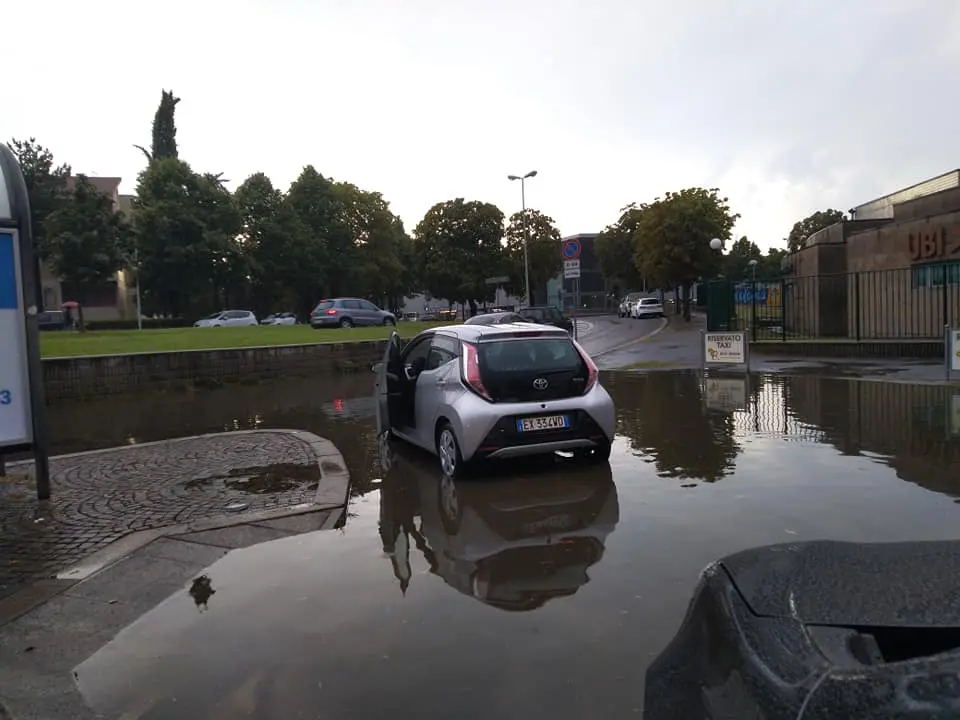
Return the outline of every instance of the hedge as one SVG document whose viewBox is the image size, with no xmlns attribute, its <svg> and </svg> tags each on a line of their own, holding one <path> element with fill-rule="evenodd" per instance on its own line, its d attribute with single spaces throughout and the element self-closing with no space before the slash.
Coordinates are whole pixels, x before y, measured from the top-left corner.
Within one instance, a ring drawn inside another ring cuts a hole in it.
<svg viewBox="0 0 960 720">
<path fill-rule="evenodd" d="M 115 330 L 134 330 L 139 328 L 136 319 L 132 320 L 117 320 L 95 321 L 85 322 L 86 329 L 92 331 Z M 191 321 L 181 318 L 146 318 L 142 320 L 142 327 L 146 329 L 180 328 L 193 326 Z"/>
</svg>

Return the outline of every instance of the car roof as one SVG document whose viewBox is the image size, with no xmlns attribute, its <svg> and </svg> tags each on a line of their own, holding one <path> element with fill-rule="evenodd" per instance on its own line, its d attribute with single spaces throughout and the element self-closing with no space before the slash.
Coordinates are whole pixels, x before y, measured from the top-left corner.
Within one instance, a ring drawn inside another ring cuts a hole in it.
<svg viewBox="0 0 960 720">
<path fill-rule="evenodd" d="M 566 330 L 552 326 L 525 322 L 516 322 L 490 325 L 477 324 L 473 325 L 460 324 L 444 326 L 423 331 L 419 336 L 433 334 L 452 336 L 464 341 L 494 340 L 499 336 L 508 337 L 520 334 L 527 334 L 539 336 L 570 337 Z"/>
</svg>

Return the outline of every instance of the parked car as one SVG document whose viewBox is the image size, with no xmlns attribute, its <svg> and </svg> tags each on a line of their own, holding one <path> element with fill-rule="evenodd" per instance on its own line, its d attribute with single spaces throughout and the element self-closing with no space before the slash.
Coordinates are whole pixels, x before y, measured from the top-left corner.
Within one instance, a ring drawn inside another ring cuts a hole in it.
<svg viewBox="0 0 960 720">
<path fill-rule="evenodd" d="M 367 300 L 355 298 L 336 298 L 321 300 L 311 314 L 309 323 L 316 329 L 334 327 L 348 328 L 358 326 L 396 325 L 396 316 L 392 313 L 381 309 Z"/>
<path fill-rule="evenodd" d="M 574 328 L 573 321 L 554 306 L 532 306 L 518 311 L 518 314 L 526 321 L 563 328 L 569 333 L 573 334 Z"/>
<path fill-rule="evenodd" d="M 286 312 L 269 315 L 261 321 L 261 325 L 297 325 L 297 320 L 295 313 Z"/>
<path fill-rule="evenodd" d="M 71 319 L 64 310 L 52 310 L 42 312 L 38 314 L 38 329 L 41 331 L 60 331 L 70 329 L 72 326 Z"/>
<path fill-rule="evenodd" d="M 618 317 L 624 318 L 626 317 L 630 317 L 633 306 L 641 297 L 641 293 L 628 293 L 621 301 L 618 308 Z"/>
<path fill-rule="evenodd" d="M 656 298 L 648 297 L 641 298 L 632 306 L 631 317 L 635 318 L 660 317 L 664 317 L 664 309 L 660 300 Z"/>
<path fill-rule="evenodd" d="M 227 311 L 221 311 L 210 315 L 195 322 L 193 327 L 226 327 L 257 326 L 258 322 L 256 317 L 253 312 L 246 310 L 229 310 Z"/>
<path fill-rule="evenodd" d="M 520 323 L 496 325 L 456 325 L 426 330 L 401 347 L 399 336 L 392 332 L 382 361 L 373 367 L 377 375 L 378 423 L 393 435 L 438 455 L 442 472 L 454 477 L 468 464 L 479 459 L 506 459 L 565 450 L 590 461 L 607 461 L 617 423 L 612 399 L 600 384 L 597 367 L 584 349 L 563 330 Z"/>
<path fill-rule="evenodd" d="M 464 322 L 468 325 L 493 325 L 509 323 L 526 322 L 519 314 L 511 312 L 491 312 L 473 316 Z"/>
</svg>

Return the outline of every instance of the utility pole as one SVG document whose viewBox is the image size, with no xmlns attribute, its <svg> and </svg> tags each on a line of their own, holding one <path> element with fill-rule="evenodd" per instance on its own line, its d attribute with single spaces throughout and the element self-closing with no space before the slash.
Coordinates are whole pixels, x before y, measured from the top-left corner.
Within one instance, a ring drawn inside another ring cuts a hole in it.
<svg viewBox="0 0 960 720">
<path fill-rule="evenodd" d="M 525 292 L 526 298 L 526 304 L 528 308 L 533 305 L 530 283 L 528 250 L 529 230 L 526 212 L 525 197 L 525 180 L 537 176 L 537 170 L 533 170 L 522 176 L 510 175 L 507 178 L 512 181 L 517 180 L 521 181 L 521 189 L 522 211 L 524 240 L 523 244 L 524 250 Z"/>
</svg>

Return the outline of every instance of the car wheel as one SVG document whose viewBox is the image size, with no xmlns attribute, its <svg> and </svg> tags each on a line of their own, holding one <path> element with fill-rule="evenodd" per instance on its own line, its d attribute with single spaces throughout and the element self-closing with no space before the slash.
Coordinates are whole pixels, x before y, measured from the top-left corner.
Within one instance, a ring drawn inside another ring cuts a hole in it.
<svg viewBox="0 0 960 720">
<path fill-rule="evenodd" d="M 463 512 L 457 493 L 457 488 L 455 480 L 445 473 L 441 479 L 438 495 L 438 508 L 442 526 L 445 532 L 450 536 L 458 534 L 462 522 Z"/>
<path fill-rule="evenodd" d="M 441 425 L 436 438 L 436 449 L 442 472 L 447 476 L 454 478 L 458 477 L 462 472 L 463 459 L 455 433 L 451 425 L 446 422 Z"/>
<path fill-rule="evenodd" d="M 602 463 L 608 461 L 611 453 L 611 445 L 609 441 L 604 440 L 602 443 L 592 448 L 579 450 L 575 451 L 575 457 L 585 460 L 591 463 Z"/>
<path fill-rule="evenodd" d="M 387 317 L 383 319 L 382 324 L 384 326 L 395 326 L 395 321 L 391 318 Z"/>
<path fill-rule="evenodd" d="M 340 320 L 339 324 L 341 328 L 352 328 L 354 325 L 353 321 L 347 317 L 345 317 Z"/>
</svg>

